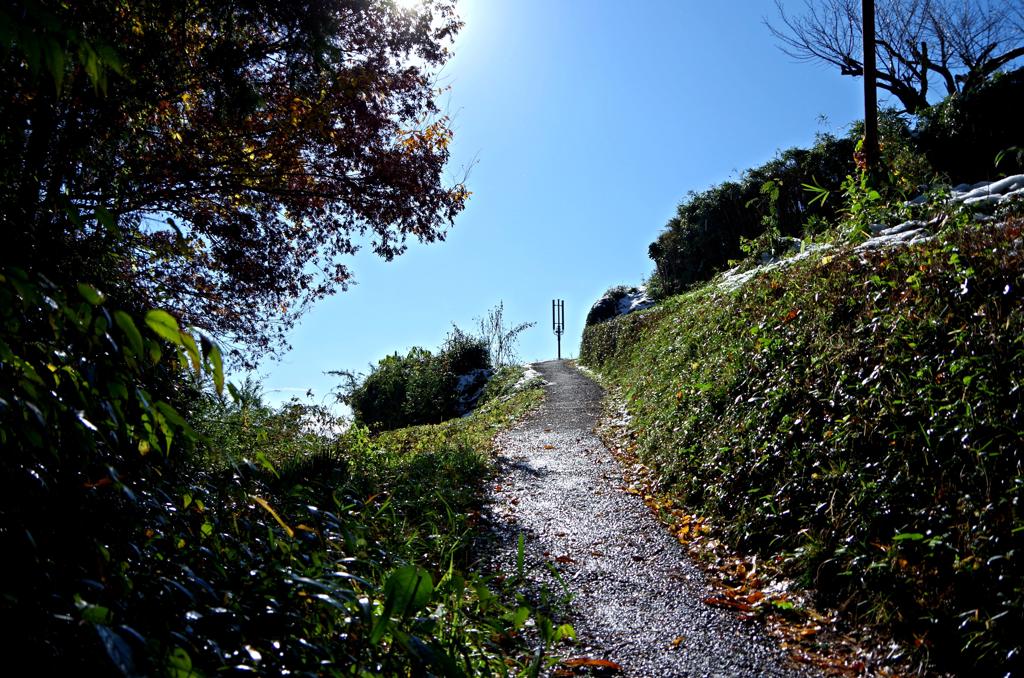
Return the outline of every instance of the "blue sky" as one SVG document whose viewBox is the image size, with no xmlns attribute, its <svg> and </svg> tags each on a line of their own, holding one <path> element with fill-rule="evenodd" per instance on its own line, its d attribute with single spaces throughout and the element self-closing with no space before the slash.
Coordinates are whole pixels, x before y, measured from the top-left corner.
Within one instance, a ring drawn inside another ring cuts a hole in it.
<svg viewBox="0 0 1024 678">
<path fill-rule="evenodd" d="M 774 11 L 774 3 L 739 0 L 727 3 L 665 0 L 461 0 L 461 12 L 466 23 L 454 46 L 455 56 L 439 76 L 450 89 L 440 101 L 454 120 L 451 175 L 458 178 L 471 165 L 468 186 L 474 195 L 443 243 L 412 245 L 407 253 L 389 264 L 362 252 L 349 262 L 359 284 L 320 303 L 303 318 L 291 337 L 292 350 L 259 370 L 268 396 L 274 403 L 313 390 L 317 402 L 337 383 L 326 370 L 349 369 L 363 372 L 384 355 L 414 346 L 437 347 L 454 324 L 469 330 L 487 310 L 503 300 L 508 319 L 539 323 L 521 336 L 520 356 L 528 361 L 554 358 L 555 340 L 550 329 L 550 300 L 565 299 L 566 325 L 562 356 L 576 356 L 587 309 L 611 285 L 641 283 L 654 269 L 646 250 L 690 190 L 700 191 L 770 159 L 780 149 L 812 143 L 816 131 L 842 132 L 861 115 L 861 82 L 818 64 L 796 63 L 777 49 L 762 19 Z"/>
</svg>

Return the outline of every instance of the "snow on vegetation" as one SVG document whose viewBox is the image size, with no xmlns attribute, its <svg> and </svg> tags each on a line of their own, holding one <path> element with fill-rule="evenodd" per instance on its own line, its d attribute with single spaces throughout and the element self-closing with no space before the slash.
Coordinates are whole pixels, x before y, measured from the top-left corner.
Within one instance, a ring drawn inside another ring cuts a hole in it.
<svg viewBox="0 0 1024 678">
<path fill-rule="evenodd" d="M 547 383 L 539 372 L 534 368 L 532 364 L 528 363 L 523 366 L 523 371 L 522 375 L 513 387 L 513 392 L 517 392 L 525 388 L 535 380 L 540 380 L 540 383 L 546 384 Z"/>
<path fill-rule="evenodd" d="M 632 287 L 618 286 L 610 289 L 591 307 L 586 320 L 587 325 L 608 320 L 623 315 L 651 307 L 657 302 L 648 295 L 646 286 Z"/>
<path fill-rule="evenodd" d="M 974 221 L 985 221 L 991 219 L 983 213 L 998 207 L 1007 206 L 1013 201 L 1024 200 L 1024 174 L 1011 176 L 995 181 L 958 185 L 950 189 L 947 201 L 951 206 L 962 206 L 976 212 L 973 216 Z M 911 219 L 891 227 L 881 224 L 872 224 L 869 228 L 869 238 L 855 247 L 855 251 L 861 252 L 895 246 L 927 242 L 945 221 L 947 215 L 941 215 L 928 221 Z M 830 244 L 809 244 L 790 257 L 769 257 L 759 266 L 744 271 L 741 266 L 722 272 L 717 282 L 719 288 L 730 291 L 735 290 L 757 275 L 774 269 L 788 266 L 807 257 L 816 252 L 832 248 Z M 910 201 L 910 205 L 923 205 L 933 198 L 928 192 Z"/>
</svg>

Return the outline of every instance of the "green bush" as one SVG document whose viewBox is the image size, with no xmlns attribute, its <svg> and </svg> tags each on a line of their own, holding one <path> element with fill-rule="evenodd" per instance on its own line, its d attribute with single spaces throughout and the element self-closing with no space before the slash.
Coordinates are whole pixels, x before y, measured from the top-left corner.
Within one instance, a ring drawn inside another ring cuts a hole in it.
<svg viewBox="0 0 1024 678">
<path fill-rule="evenodd" d="M 854 171 L 853 155 L 855 143 L 852 137 L 839 138 L 822 134 L 811 149 L 789 149 L 770 162 L 745 172 L 739 181 L 728 181 L 700 193 L 692 193 L 679 206 L 676 215 L 649 249 L 649 255 L 655 261 L 658 294 L 665 296 L 677 293 L 696 283 L 709 279 L 728 265 L 730 261 L 743 256 L 741 245 L 744 240 L 752 241 L 771 229 L 779 236 L 803 237 L 805 224 L 810 220 L 823 218 L 830 221 L 835 218 L 837 206 L 827 201 L 812 204 L 803 184 L 815 183 L 831 191 L 837 191 L 845 177 Z M 770 183 L 772 191 L 764 190 Z"/>
<path fill-rule="evenodd" d="M 102 292 L 88 285 L 59 286 L 42 276 L 7 267 L 0 270 L 0 482 L 5 490 L 0 497 L 0 581 L 0 610 L 17 622 L 2 638 L 7 656 L 31 657 L 41 674 L 51 665 L 106 665 L 101 639 L 111 654 L 126 642 L 125 632 L 114 629 L 109 606 L 91 604 L 100 597 L 128 596 L 135 585 L 128 572 L 139 554 L 138 543 L 127 539 L 162 502 L 167 480 L 199 441 L 179 411 L 195 394 L 194 377 L 208 370 L 219 384 L 223 379 L 218 348 L 181 330 L 172 316 L 159 310 L 137 315 L 114 307 Z"/>
<path fill-rule="evenodd" d="M 466 413 L 474 405 L 491 373 L 491 363 L 487 343 L 454 327 L 437 355 L 416 346 L 403 356 L 396 353 L 379 361 L 364 378 L 360 379 L 348 373 L 337 373 L 348 378 L 341 397 L 352 408 L 356 421 L 375 431 L 379 431 L 440 422 Z"/>
</svg>

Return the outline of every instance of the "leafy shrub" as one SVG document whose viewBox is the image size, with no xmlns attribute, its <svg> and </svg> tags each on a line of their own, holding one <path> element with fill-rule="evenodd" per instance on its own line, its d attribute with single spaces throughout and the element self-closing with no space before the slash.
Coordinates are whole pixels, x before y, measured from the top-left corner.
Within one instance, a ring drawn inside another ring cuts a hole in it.
<svg viewBox="0 0 1024 678">
<path fill-rule="evenodd" d="M 605 321 L 621 314 L 649 307 L 654 301 L 646 288 L 641 288 L 622 285 L 610 287 L 591 307 L 588 312 L 585 323 L 587 325 Z"/>
<path fill-rule="evenodd" d="M 0 503 L 0 549 L 2 553 L 2 609 L 19 623 L 4 635 L 4 643 L 42 664 L 33 668 L 46 674 L 45 664 L 68 662 L 106 662 L 97 640 L 118 638 L 106 608 L 89 605 L 100 590 L 114 597 L 131 590 L 133 583 L 125 570 L 138 551 L 124 538 L 162 498 L 163 481 L 198 442 L 196 436 L 176 407 L 195 393 L 190 374 L 210 371 L 219 385 L 223 379 L 218 348 L 181 330 L 172 316 L 159 310 L 137 315 L 111 306 L 103 293 L 87 284 L 61 288 L 44 277 L 5 267 L 0 272 L 0 477 L 4 490 Z"/>
<path fill-rule="evenodd" d="M 325 407 L 304 404 L 295 399 L 278 407 L 272 407 L 264 401 L 259 383 L 249 378 L 237 387 L 229 384 L 230 397 L 214 392 L 205 392 L 196 398 L 189 420 L 203 442 L 191 461 L 209 470 L 225 471 L 243 465 L 254 465 L 274 473 L 319 456 L 329 455 L 333 447 L 329 442 L 342 427 L 342 422 Z"/>
<path fill-rule="evenodd" d="M 469 521 L 479 505 L 479 484 L 488 471 L 487 451 L 497 420 L 518 415 L 537 398 L 525 393 L 523 398 L 487 412 L 479 421 L 459 419 L 450 426 L 398 431 L 393 439 L 373 440 L 364 427 L 354 426 L 341 436 L 318 437 L 320 452 L 275 464 L 237 464 L 228 469 L 194 467 L 163 480 L 140 518 L 115 544 L 127 541 L 133 557 L 121 564 L 119 586 L 86 588 L 78 598 L 83 617 L 100 632 L 91 645 L 107 644 L 117 667 L 128 675 L 197 672 L 203 676 L 230 669 L 278 676 L 287 672 L 326 675 L 503 675 L 515 666 L 514 652 L 532 658 L 513 641 L 501 649 L 489 639 L 515 635 L 514 619 L 495 584 L 469 572 Z M 286 451 L 312 447 L 311 434 L 288 425 L 298 405 L 269 410 L 258 431 Z M 212 445 L 233 435 L 234 422 L 211 418 L 198 422 Z"/>
<path fill-rule="evenodd" d="M 439 357 L 444 362 L 446 370 L 457 375 L 466 375 L 476 370 L 487 369 L 491 368 L 491 360 L 489 347 L 486 340 L 469 334 L 454 326 L 452 332 L 445 338 Z"/>
<path fill-rule="evenodd" d="M 851 137 L 840 138 L 822 134 L 811 149 L 789 149 L 770 162 L 746 172 L 739 181 L 728 181 L 700 193 L 693 193 L 678 207 L 677 214 L 648 250 L 655 264 L 660 294 L 666 296 L 680 292 L 694 283 L 709 279 L 732 260 L 742 256 L 741 242 L 754 239 L 774 228 L 777 236 L 803 236 L 803 223 L 814 218 L 834 219 L 837 207 L 829 203 L 811 204 L 803 185 L 814 182 L 830 190 L 838 189 L 844 178 L 854 170 L 853 153 L 855 143 Z"/>
<path fill-rule="evenodd" d="M 840 220 L 859 234 L 880 214 L 869 203 L 885 203 L 912 198 L 933 182 L 936 174 L 907 119 L 890 108 L 879 113 L 880 168 L 870 177 L 855 164 L 864 123 L 852 125 L 849 135 L 839 138 L 822 134 L 810 150 L 789 149 L 770 162 L 745 172 L 739 182 L 728 181 L 701 193 L 691 193 L 648 251 L 655 264 L 651 288 L 653 298 L 662 299 L 708 279 L 736 261 L 764 254 L 775 255 L 792 246 L 792 239 L 819 237 Z M 828 198 L 835 193 L 845 197 L 845 205 Z M 1015 137 L 1007 132 L 999 132 L 1000 143 Z"/>
<path fill-rule="evenodd" d="M 397 353 L 387 356 L 371 368 L 371 373 L 361 379 L 347 372 L 334 372 L 348 380 L 342 387 L 341 399 L 352 408 L 357 421 L 375 431 L 379 431 L 440 422 L 463 414 L 471 408 L 491 373 L 490 356 L 486 342 L 454 328 L 437 355 L 416 346 L 403 357 Z"/>
</svg>

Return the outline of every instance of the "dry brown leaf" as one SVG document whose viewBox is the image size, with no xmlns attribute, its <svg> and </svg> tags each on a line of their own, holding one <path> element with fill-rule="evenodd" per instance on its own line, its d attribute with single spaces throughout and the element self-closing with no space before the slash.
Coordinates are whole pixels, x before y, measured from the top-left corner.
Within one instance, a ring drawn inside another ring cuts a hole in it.
<svg viewBox="0 0 1024 678">
<path fill-rule="evenodd" d="M 746 603 L 720 596 L 712 596 L 703 599 L 703 602 L 709 605 L 739 610 L 745 612 L 749 612 L 753 611 L 753 607 Z"/>
<path fill-rule="evenodd" d="M 573 668 L 584 667 L 588 667 L 603 668 L 615 671 L 622 671 L 622 666 L 612 661 L 603 659 L 583 658 L 574 658 L 561 661 L 562 664 Z"/>
</svg>

